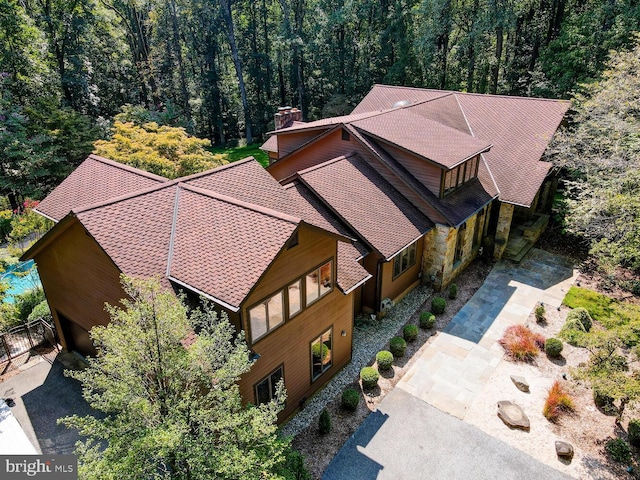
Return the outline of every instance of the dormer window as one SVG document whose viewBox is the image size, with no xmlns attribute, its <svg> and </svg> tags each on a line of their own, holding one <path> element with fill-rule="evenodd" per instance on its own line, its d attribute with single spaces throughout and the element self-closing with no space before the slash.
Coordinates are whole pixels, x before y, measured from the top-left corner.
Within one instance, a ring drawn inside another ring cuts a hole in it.
<svg viewBox="0 0 640 480">
<path fill-rule="evenodd" d="M 463 185 L 477 176 L 479 161 L 479 156 L 476 156 L 471 159 L 447 171 L 443 171 L 443 176 L 441 192 L 441 197 L 445 196 Z"/>
</svg>

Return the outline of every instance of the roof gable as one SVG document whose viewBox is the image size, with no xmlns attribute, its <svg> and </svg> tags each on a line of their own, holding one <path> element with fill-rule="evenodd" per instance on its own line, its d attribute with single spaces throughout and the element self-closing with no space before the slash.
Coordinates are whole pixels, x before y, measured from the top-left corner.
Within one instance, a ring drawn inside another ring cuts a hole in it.
<svg viewBox="0 0 640 480">
<path fill-rule="evenodd" d="M 421 236 L 434 226 L 426 217 L 379 174 L 356 154 L 346 157 L 341 157 L 297 173 L 300 179 L 321 198 L 371 246 L 386 258 L 390 258 L 407 245 Z"/>
<path fill-rule="evenodd" d="M 226 303 L 237 309 L 298 227 L 300 219 L 238 201 L 231 198 L 184 185 L 179 188 L 170 261 L 167 271 L 170 277 Z"/>
<path fill-rule="evenodd" d="M 96 155 L 91 155 L 59 185 L 37 206 L 36 211 L 41 214 L 57 222 L 66 216 L 72 209 L 101 202 L 111 198 L 132 193 L 139 190 L 155 186 L 168 181 L 167 179 Z"/>
<path fill-rule="evenodd" d="M 413 154 L 417 155 L 449 169 L 491 147 L 490 143 L 414 113 L 408 108 L 400 108 L 390 112 L 351 123 L 354 127 L 369 134 L 376 138 L 393 144 Z"/>
</svg>

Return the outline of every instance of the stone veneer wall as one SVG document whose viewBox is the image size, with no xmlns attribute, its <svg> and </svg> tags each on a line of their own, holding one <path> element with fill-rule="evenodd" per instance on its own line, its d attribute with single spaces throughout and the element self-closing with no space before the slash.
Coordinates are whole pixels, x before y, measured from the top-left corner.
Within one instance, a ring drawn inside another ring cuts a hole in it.
<svg viewBox="0 0 640 480">
<path fill-rule="evenodd" d="M 514 204 L 501 203 L 496 230 L 495 238 L 494 259 L 499 260 L 502 256 L 506 247 L 509 236 L 514 210 Z"/>
<path fill-rule="evenodd" d="M 434 289 L 439 290 L 449 285 L 455 278 L 476 256 L 478 248 L 473 246 L 477 214 L 466 220 L 466 227 L 464 234 L 462 258 L 457 264 L 453 264 L 458 233 L 458 229 L 439 224 L 425 237 L 422 268 L 423 276 L 423 283 L 433 286 Z M 480 223 L 482 229 L 484 221 Z"/>
</svg>

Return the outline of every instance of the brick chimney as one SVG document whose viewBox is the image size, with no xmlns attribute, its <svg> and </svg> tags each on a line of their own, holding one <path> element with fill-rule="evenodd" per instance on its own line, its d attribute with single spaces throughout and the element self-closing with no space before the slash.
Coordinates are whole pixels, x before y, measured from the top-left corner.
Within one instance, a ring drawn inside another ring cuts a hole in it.
<svg viewBox="0 0 640 480">
<path fill-rule="evenodd" d="M 275 130 L 279 130 L 285 128 L 290 127 L 294 121 L 302 121 L 302 111 L 294 107 L 287 106 L 285 107 L 279 107 L 277 112 L 274 117 Z"/>
</svg>

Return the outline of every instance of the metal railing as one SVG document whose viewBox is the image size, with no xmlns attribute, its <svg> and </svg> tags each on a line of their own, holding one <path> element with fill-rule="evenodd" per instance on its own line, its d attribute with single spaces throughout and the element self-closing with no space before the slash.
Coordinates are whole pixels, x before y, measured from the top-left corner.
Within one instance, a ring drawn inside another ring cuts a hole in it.
<svg viewBox="0 0 640 480">
<path fill-rule="evenodd" d="M 57 334 L 54 327 L 45 320 L 41 318 L 29 322 L 12 328 L 6 332 L 0 334 L 0 364 L 10 361 L 19 356 L 24 354 L 37 347 L 44 346 L 50 346 L 58 348 L 58 341 Z"/>
</svg>

